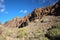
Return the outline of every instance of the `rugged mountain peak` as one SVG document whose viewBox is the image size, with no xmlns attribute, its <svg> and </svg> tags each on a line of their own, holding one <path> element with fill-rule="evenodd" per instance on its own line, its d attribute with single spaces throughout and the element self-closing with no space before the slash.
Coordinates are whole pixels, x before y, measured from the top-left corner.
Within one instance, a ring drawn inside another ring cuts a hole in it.
<svg viewBox="0 0 60 40">
<path fill-rule="evenodd" d="M 20 27 L 18 28 L 26 26 L 30 23 L 29 22 L 36 20 L 37 19 L 41 20 L 40 19 L 44 16 L 50 15 L 59 16 L 60 16 L 60 1 L 58 1 L 55 5 L 49 6 L 42 8 L 37 8 L 33 10 L 35 11 L 33 11 L 28 15 L 21 18 L 17 17 L 16 17 L 10 21 L 6 22 L 4 25 L 7 27 Z"/>
</svg>

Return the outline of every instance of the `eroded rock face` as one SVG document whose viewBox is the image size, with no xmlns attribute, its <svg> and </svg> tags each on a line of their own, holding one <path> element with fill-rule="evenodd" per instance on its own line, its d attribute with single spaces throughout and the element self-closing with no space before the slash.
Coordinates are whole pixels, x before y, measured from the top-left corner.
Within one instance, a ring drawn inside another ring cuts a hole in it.
<svg viewBox="0 0 60 40">
<path fill-rule="evenodd" d="M 4 24 L 6 27 L 16 27 L 21 25 L 22 21 L 20 18 L 17 17 L 13 19 L 14 20 L 9 21 Z"/>
<path fill-rule="evenodd" d="M 29 22 L 29 20 L 27 16 L 25 16 L 20 20 L 22 20 L 21 25 L 17 26 L 20 28 L 21 27 L 27 26 Z"/>
<path fill-rule="evenodd" d="M 12 20 L 5 23 L 4 25 L 7 27 L 20 27 L 18 28 L 26 26 L 30 23 L 29 22 L 33 21 L 37 19 L 41 19 L 43 16 L 52 15 L 56 16 L 60 16 L 60 1 L 58 1 L 55 5 L 42 8 L 37 8 L 33 10 L 35 11 L 33 11 L 28 15 L 21 18 L 19 18 L 17 17 Z"/>
<path fill-rule="evenodd" d="M 34 11 L 34 12 L 36 16 L 36 17 L 40 19 L 41 15 L 42 17 L 43 9 L 41 8 L 36 8 Z"/>
</svg>

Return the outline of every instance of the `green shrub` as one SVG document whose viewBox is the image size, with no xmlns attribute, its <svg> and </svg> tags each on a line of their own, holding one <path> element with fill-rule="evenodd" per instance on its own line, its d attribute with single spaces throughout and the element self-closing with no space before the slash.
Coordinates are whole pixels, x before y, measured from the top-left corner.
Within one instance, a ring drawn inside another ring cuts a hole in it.
<svg viewBox="0 0 60 40">
<path fill-rule="evenodd" d="M 0 40 L 6 40 L 6 37 L 5 37 L 1 35 L 0 36 Z"/>
<path fill-rule="evenodd" d="M 60 37 L 60 29 L 55 28 L 50 30 L 47 32 L 47 37 L 48 37 L 52 40 L 58 40 Z"/>
<path fill-rule="evenodd" d="M 33 32 L 32 32 L 35 38 L 36 37 L 44 36 L 44 32 L 42 30 L 38 29 L 36 30 Z"/>
<path fill-rule="evenodd" d="M 55 24 L 51 27 L 53 28 L 56 28 L 60 29 L 60 22 Z"/>
<path fill-rule="evenodd" d="M 24 30 L 26 29 L 20 28 L 18 31 L 18 38 L 27 37 L 28 35 L 28 33 Z"/>
<path fill-rule="evenodd" d="M 50 40 L 46 37 L 40 37 L 36 38 L 30 37 L 30 39 L 28 40 Z"/>
<path fill-rule="evenodd" d="M 55 29 L 57 28 L 53 29 L 52 29 L 48 31 L 48 35 L 52 37 L 56 37 L 60 36 L 60 29 Z"/>
<path fill-rule="evenodd" d="M 46 37 L 40 37 L 40 39 L 38 40 L 50 40 Z"/>
</svg>

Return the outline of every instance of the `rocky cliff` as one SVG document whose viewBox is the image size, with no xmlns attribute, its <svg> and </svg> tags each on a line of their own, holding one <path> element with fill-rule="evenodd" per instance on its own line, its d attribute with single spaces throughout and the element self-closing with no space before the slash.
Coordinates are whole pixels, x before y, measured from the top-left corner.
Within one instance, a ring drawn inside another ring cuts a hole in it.
<svg viewBox="0 0 60 40">
<path fill-rule="evenodd" d="M 49 6 L 42 8 L 37 8 L 33 10 L 30 14 L 21 18 L 17 17 L 11 20 L 12 21 L 7 21 L 4 25 L 7 27 L 18 27 L 19 28 L 29 25 L 29 23 L 33 21 L 33 22 L 37 19 L 41 20 L 42 18 L 43 17 L 48 15 L 53 16 L 51 15 L 56 16 L 60 16 L 60 1 L 58 1 L 55 5 Z"/>
</svg>

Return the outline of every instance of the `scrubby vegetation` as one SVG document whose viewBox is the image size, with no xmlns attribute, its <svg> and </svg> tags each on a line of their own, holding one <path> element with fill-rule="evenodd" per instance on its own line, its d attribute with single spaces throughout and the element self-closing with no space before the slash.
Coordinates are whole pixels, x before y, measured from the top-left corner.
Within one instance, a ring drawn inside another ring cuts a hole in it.
<svg viewBox="0 0 60 40">
<path fill-rule="evenodd" d="M 34 36 L 35 37 L 44 36 L 44 32 L 42 30 L 38 29 L 39 30 L 34 30 L 36 31 L 32 32 Z"/>
<path fill-rule="evenodd" d="M 56 23 L 52 26 L 52 28 L 56 28 L 60 29 L 60 22 Z"/>
<path fill-rule="evenodd" d="M 35 22 L 37 23 L 31 22 L 30 25 L 22 28 L 13 28 L 5 27 L 2 25 L 0 25 L 0 40 L 60 40 L 60 22 L 53 23 L 49 23 L 51 22 L 46 20 L 47 22 L 40 23 L 39 21 Z M 40 26 L 40 24 L 41 24 L 41 25 Z M 49 26 L 49 24 L 50 24 L 50 25 Z M 51 26 L 51 24 L 52 24 L 52 25 Z"/>
<path fill-rule="evenodd" d="M 28 37 L 28 33 L 26 32 L 24 28 L 20 28 L 17 33 L 17 38 L 22 38 L 22 40 L 26 40 L 24 39 Z"/>
<path fill-rule="evenodd" d="M 46 35 L 50 40 L 60 40 L 60 22 L 55 24 L 52 26 L 53 27 L 49 29 Z"/>
<path fill-rule="evenodd" d="M 39 28 L 39 29 L 34 30 L 34 31 L 30 32 L 29 34 L 28 31 L 26 31 L 27 28 L 25 27 L 24 28 L 5 28 L 5 27 L 0 27 L 0 40 L 60 40 L 60 23 L 56 23 L 50 28 L 48 30 L 46 29 L 47 31 L 44 31 Z M 32 34 L 32 36 L 30 36 Z M 32 33 L 30 34 L 30 33 Z"/>
<path fill-rule="evenodd" d="M 60 38 L 60 29 L 55 28 L 50 30 L 49 30 L 47 34 L 50 39 L 53 40 L 59 40 Z"/>
</svg>

